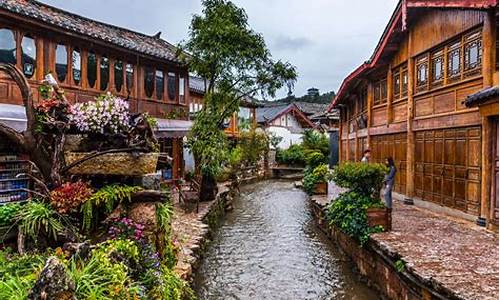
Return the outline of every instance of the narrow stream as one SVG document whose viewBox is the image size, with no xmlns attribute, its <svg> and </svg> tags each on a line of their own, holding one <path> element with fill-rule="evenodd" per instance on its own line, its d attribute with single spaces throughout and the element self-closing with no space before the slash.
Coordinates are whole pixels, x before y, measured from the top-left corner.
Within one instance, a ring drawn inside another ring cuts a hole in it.
<svg viewBox="0 0 500 300">
<path fill-rule="evenodd" d="M 273 180 L 260 182 L 242 187 L 241 194 L 234 202 L 234 210 L 228 213 L 214 236 L 214 241 L 210 244 L 196 273 L 194 285 L 200 299 L 338 299 L 378 299 L 377 295 L 365 285 L 358 281 L 344 255 L 319 231 L 315 225 L 305 193 L 293 187 L 291 182 Z"/>
</svg>

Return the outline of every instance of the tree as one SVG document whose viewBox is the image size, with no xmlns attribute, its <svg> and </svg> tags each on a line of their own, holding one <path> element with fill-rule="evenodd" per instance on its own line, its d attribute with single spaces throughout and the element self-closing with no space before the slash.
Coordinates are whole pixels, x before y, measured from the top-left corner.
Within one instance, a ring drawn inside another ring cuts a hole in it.
<svg viewBox="0 0 500 300">
<path fill-rule="evenodd" d="M 297 77 L 295 68 L 287 62 L 273 60 L 261 34 L 257 33 L 250 28 L 248 22 L 248 17 L 243 9 L 238 7 L 228 0 L 203 0 L 203 14 L 194 16 L 191 22 L 188 39 L 179 46 L 179 56 L 186 61 L 190 69 L 208 81 L 208 85 L 203 108 L 197 115 L 192 129 L 188 139 L 188 145 L 191 149 L 202 174 L 202 200 L 214 199 L 215 193 L 215 177 L 220 172 L 227 157 L 225 136 L 221 129 L 225 119 L 230 117 L 237 110 L 242 99 L 259 95 L 264 98 L 268 96 L 274 97 L 277 90 L 286 85 L 291 89 Z"/>
</svg>

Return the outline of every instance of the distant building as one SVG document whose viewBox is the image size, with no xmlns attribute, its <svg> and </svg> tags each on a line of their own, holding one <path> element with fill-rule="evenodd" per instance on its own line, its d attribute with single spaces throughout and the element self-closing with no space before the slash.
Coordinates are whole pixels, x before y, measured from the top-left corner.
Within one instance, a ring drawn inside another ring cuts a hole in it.
<svg viewBox="0 0 500 300">
<path fill-rule="evenodd" d="M 307 116 L 298 108 L 298 106 L 292 103 L 293 104 L 288 104 L 273 106 L 261 107 L 256 109 L 257 119 L 257 123 L 265 129 L 268 133 L 273 133 L 277 136 L 282 137 L 282 140 L 278 146 L 281 149 L 285 149 L 294 144 L 298 144 L 302 142 L 302 136 L 305 130 L 309 128 L 316 128 L 315 124 L 311 122 Z"/>
<path fill-rule="evenodd" d="M 307 90 L 307 95 L 311 97 L 317 97 L 321 94 L 319 94 L 319 89 L 312 87 Z"/>
</svg>

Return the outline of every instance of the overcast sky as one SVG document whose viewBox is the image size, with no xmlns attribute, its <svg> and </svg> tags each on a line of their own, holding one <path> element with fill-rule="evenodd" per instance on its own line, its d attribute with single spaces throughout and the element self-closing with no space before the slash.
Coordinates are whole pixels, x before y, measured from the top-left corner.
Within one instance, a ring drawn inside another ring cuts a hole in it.
<svg viewBox="0 0 500 300">
<path fill-rule="evenodd" d="M 315 86 L 320 89 L 321 93 L 338 89 L 344 77 L 363 62 L 369 58 L 389 19 L 398 0 L 233 0 L 237 5 L 244 8 L 248 14 L 251 27 L 256 31 L 262 33 L 274 58 L 288 61 L 297 67 L 299 76 L 295 88 L 294 95 L 300 96 L 306 93 L 307 88 Z M 175 44 L 187 37 L 188 28 L 193 14 L 201 12 L 201 0 L 41 0 L 46 3 L 90 18 L 152 35 L 161 30 L 163 39 Z M 283 89 L 278 96 L 285 96 L 287 91 Z"/>
</svg>

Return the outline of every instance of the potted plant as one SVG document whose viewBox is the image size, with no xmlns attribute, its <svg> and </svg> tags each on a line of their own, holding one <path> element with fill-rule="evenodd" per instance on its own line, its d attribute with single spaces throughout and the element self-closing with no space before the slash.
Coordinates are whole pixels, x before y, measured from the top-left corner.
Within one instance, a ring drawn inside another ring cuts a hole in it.
<svg viewBox="0 0 500 300">
<path fill-rule="evenodd" d="M 373 164 L 350 162 L 346 162 L 334 168 L 330 178 L 339 186 L 349 190 L 334 201 L 334 203 L 338 200 L 344 203 L 350 210 L 344 210 L 343 206 L 339 203 L 332 205 L 331 213 L 330 217 L 333 223 L 339 226 L 345 226 L 344 231 L 351 232 L 356 232 L 356 236 L 359 237 L 362 243 L 366 241 L 370 233 L 386 230 L 390 230 L 391 226 L 390 222 L 391 218 L 389 211 L 386 209 L 380 197 L 380 191 L 383 185 L 385 174 L 388 172 L 387 167 L 381 164 Z M 361 215 L 359 219 L 351 219 L 352 215 Z M 339 212 L 348 213 L 341 217 L 336 216 Z M 351 227 L 348 223 L 353 220 L 357 220 Z M 345 220 L 343 224 L 341 220 Z"/>
<path fill-rule="evenodd" d="M 322 195 L 326 195 L 327 193 L 327 176 L 329 171 L 328 167 L 329 166 L 325 164 L 321 164 L 315 168 L 314 169 L 312 173 L 316 181 L 315 184 L 314 190 L 314 194 Z"/>
</svg>

